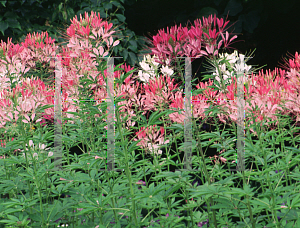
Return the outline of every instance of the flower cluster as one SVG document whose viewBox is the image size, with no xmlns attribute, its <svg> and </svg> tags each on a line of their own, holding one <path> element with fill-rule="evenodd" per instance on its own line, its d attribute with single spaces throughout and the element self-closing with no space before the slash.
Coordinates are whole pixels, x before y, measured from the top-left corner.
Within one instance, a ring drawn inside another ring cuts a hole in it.
<svg viewBox="0 0 300 228">
<path fill-rule="evenodd" d="M 127 129 L 136 124 L 132 119 L 140 111 L 145 115 L 152 111 L 163 111 L 173 109 L 184 110 L 184 99 L 183 90 L 174 92 L 177 87 L 174 80 L 169 77 L 175 72 L 170 66 L 173 56 L 170 51 L 171 49 L 181 56 L 213 55 L 214 59 L 224 41 L 225 48 L 235 37 L 229 38 L 228 32 L 224 33 L 224 27 L 229 23 L 215 17 L 211 17 L 203 20 L 203 26 L 200 20 L 195 21 L 191 29 L 173 26 L 166 34 L 164 31 L 153 37 L 155 47 L 150 55 L 146 56 L 140 64 L 143 69 L 139 73 L 138 78 L 145 83 L 136 82 L 130 73 L 122 85 L 116 84 L 113 96 L 117 97 L 122 96 L 125 100 L 119 103 L 122 111 L 121 116 L 128 116 L 126 121 Z M 108 48 L 119 44 L 110 37 L 113 33 L 111 24 L 103 23 L 99 15 L 92 13 L 90 17 L 86 14 L 84 19 L 74 19 L 67 33 L 70 38 L 68 46 L 59 57 L 62 61 L 62 98 L 69 101 L 80 98 L 76 89 L 80 87 L 79 78 L 88 72 L 95 80 L 97 76 L 97 83 L 90 84 L 97 104 L 107 97 L 106 90 L 105 76 L 107 76 L 106 68 L 103 75 L 97 71 L 97 64 L 94 59 L 106 55 L 107 50 L 98 43 L 94 45 L 89 38 L 99 41 L 104 40 Z M 54 120 L 54 109 L 48 108 L 35 121 L 35 110 L 40 106 L 54 103 L 54 91 L 48 87 L 40 80 L 31 78 L 22 81 L 22 86 L 18 85 L 11 92 L 11 88 L 1 91 L 0 106 L 0 128 L 4 127 L 6 122 L 16 123 L 19 115 L 24 117 L 21 121 L 27 124 L 37 122 L 42 118 L 41 124 L 48 118 Z M 272 83 L 269 78 L 263 78 L 261 72 L 258 77 L 251 77 L 256 87 L 249 85 L 248 91 L 253 106 L 258 105 L 262 110 L 251 110 L 251 104 L 245 107 L 257 115 L 257 120 L 261 120 L 264 116 L 273 117 L 282 99 L 289 100 L 289 106 L 291 111 L 297 112 L 297 97 L 292 94 L 285 93 L 285 97 L 275 94 L 279 91 L 295 91 L 297 84 L 288 84 L 279 79 Z M 26 73 L 26 66 L 33 67 L 30 63 L 35 58 L 41 61 L 49 61 L 49 55 L 54 57 L 57 47 L 45 32 L 41 34 L 28 35 L 21 48 L 17 45 L 10 45 L 3 43 L 0 46 L 10 60 L 3 64 L 18 65 L 17 60 L 21 60 L 21 72 Z M 236 89 L 236 81 L 227 86 L 227 91 L 220 93 L 209 88 L 214 83 L 210 80 L 209 82 L 201 82 L 195 87 L 204 89 L 203 94 L 192 96 L 192 100 L 198 101 L 193 106 L 193 118 L 205 118 L 204 111 L 210 106 L 204 100 L 234 100 Z M 158 146 L 163 144 L 165 138 L 163 132 L 158 136 L 159 130 L 144 131 L 141 127 L 139 132 L 143 140 L 138 144 L 153 153 L 160 153 Z M 220 63 L 224 75 L 228 77 L 232 76 L 231 72 L 239 69 L 250 70 L 251 66 L 240 64 L 245 57 L 241 53 L 238 59 L 236 51 L 231 55 L 220 55 L 221 59 Z M 78 106 L 71 102 L 62 102 L 62 114 L 70 118 L 73 114 L 65 113 L 78 111 Z M 223 122 L 230 117 L 231 121 L 237 121 L 236 109 L 234 104 L 227 105 L 228 115 L 225 117 L 218 113 L 219 119 Z M 167 116 L 172 122 L 184 124 L 185 114 L 176 111 Z M 122 67 L 126 73 L 134 69 L 126 64 Z M 160 71 L 163 75 L 157 78 L 153 78 L 159 72 L 159 63 L 163 65 Z M 113 76 L 120 79 L 122 71 L 115 71 Z M 297 60 L 292 66 L 299 66 Z M 201 45 L 205 47 L 206 51 L 200 49 Z M 220 79 L 221 75 L 213 75 Z M 217 26 L 219 31 L 211 26 Z M 295 81 L 298 75 L 294 74 Z M 164 61 L 160 63 L 162 56 Z M 18 98 L 22 93 L 22 99 Z M 218 37 L 221 38 L 217 44 Z M 154 146 L 157 141 L 159 145 Z"/>
<path fill-rule="evenodd" d="M 154 54 L 152 58 L 150 55 L 145 55 L 143 61 L 138 64 L 141 66 L 142 70 L 139 70 L 138 75 L 141 81 L 145 82 L 149 82 L 149 79 L 152 79 L 156 77 L 158 70 L 160 64 L 157 61 L 158 59 Z M 169 65 L 169 61 L 166 62 L 167 66 L 162 65 L 161 72 L 164 75 L 172 76 L 174 72 L 172 68 L 169 68 L 168 63 Z"/>
<path fill-rule="evenodd" d="M 32 140 L 29 140 L 29 147 L 27 143 L 25 149 L 27 151 L 25 155 L 25 153 L 22 153 L 22 157 L 26 158 L 25 157 L 27 154 L 27 159 L 30 161 L 31 161 L 31 157 L 29 155 L 28 157 L 28 153 L 30 150 L 33 151 L 32 157 L 35 159 L 38 160 L 40 156 L 46 152 L 48 152 L 47 156 L 50 157 L 54 156 L 53 155 L 53 152 L 49 151 L 47 151 L 51 148 L 46 148 L 46 145 L 44 144 L 40 144 L 40 142 L 38 146 L 35 146 Z M 24 150 L 20 150 L 20 149 L 17 151 L 23 152 Z"/>
<path fill-rule="evenodd" d="M 216 15 L 211 15 L 207 18 L 203 18 L 203 20 L 198 19 L 194 21 L 194 26 L 193 24 L 189 30 L 187 27 L 182 27 L 181 24 L 179 26 L 175 25 L 169 29 L 168 27 L 166 33 L 164 29 L 163 30 L 159 30 L 157 35 L 153 37 L 153 42 L 154 48 L 151 48 L 151 51 L 158 56 L 159 62 L 163 64 L 167 59 L 174 60 L 178 57 L 188 56 L 191 57 L 198 57 L 210 55 L 214 56 L 218 54 L 218 51 L 223 44 L 226 49 L 233 40 L 237 38 L 236 34 L 230 38 L 228 31 L 224 32 L 226 29 L 224 28 L 228 25 L 229 21 L 225 21 L 222 19 L 216 18 Z"/>
<path fill-rule="evenodd" d="M 162 152 L 163 151 L 159 150 L 160 146 L 169 143 L 169 140 L 164 140 L 164 128 L 162 127 L 160 127 L 160 131 L 156 130 L 156 125 L 153 125 L 153 127 L 151 126 L 152 127 L 145 129 L 143 126 L 140 131 L 136 133 L 138 139 L 135 138 L 134 140 L 136 141 L 140 139 L 142 140 L 136 145 L 140 145 L 145 149 L 151 153 L 149 154 L 154 154 L 159 155 L 157 154 L 162 154 Z M 146 143 L 147 141 L 151 143 Z"/>
<path fill-rule="evenodd" d="M 234 76 L 236 71 L 238 67 L 238 62 L 240 59 L 244 59 L 244 55 L 240 53 L 238 57 L 238 53 L 236 50 L 231 54 L 226 53 L 224 54 L 219 54 L 220 58 L 217 60 L 218 64 L 218 67 L 216 67 L 216 72 L 213 73 L 213 77 L 214 76 L 216 81 L 220 83 L 221 83 L 221 77 L 224 81 L 225 79 L 225 84 L 228 85 L 229 79 L 230 79 Z M 245 64 L 245 68 L 244 68 L 246 72 L 249 72 L 251 68 L 252 67 Z M 246 82 L 247 78 L 246 79 L 245 75 L 243 81 Z"/>
</svg>

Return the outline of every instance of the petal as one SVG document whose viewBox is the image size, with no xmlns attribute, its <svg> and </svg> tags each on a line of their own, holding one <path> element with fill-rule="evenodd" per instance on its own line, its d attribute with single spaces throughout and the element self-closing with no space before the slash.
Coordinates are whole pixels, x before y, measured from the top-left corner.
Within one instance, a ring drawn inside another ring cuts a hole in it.
<svg viewBox="0 0 300 228">
<path fill-rule="evenodd" d="M 30 119 L 26 113 L 24 116 L 29 122 L 30 120 Z"/>
<path fill-rule="evenodd" d="M 35 117 L 35 113 L 33 113 L 31 117 L 31 118 L 33 121 Z"/>
<path fill-rule="evenodd" d="M 121 42 L 118 40 L 114 42 L 113 45 L 114 46 L 116 46 Z"/>
<path fill-rule="evenodd" d="M 93 47 L 93 52 L 97 55 L 99 55 L 98 49 L 94 48 Z"/>
<path fill-rule="evenodd" d="M 109 39 L 109 45 L 112 45 L 113 41 L 113 38 L 111 36 Z"/>
<path fill-rule="evenodd" d="M 8 115 L 11 119 L 12 120 L 13 120 L 13 116 L 11 112 L 9 112 Z"/>
<path fill-rule="evenodd" d="M 104 52 L 104 48 L 101 46 L 97 49 L 99 50 L 100 56 L 102 56 Z"/>
</svg>

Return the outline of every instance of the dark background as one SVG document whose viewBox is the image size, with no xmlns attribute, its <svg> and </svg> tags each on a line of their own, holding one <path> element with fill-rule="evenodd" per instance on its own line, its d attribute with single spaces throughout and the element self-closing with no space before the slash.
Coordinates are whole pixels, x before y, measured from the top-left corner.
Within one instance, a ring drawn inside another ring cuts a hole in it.
<svg viewBox="0 0 300 228">
<path fill-rule="evenodd" d="M 13 41 L 24 40 L 26 34 L 30 32 L 47 30 L 52 37 L 61 42 L 63 40 L 58 35 L 59 30 L 69 25 L 72 18 L 80 13 L 94 11 L 100 12 L 102 18 L 106 15 L 112 18 L 114 25 L 121 25 L 122 35 L 127 36 L 127 40 L 120 44 L 114 56 L 124 56 L 127 63 L 133 66 L 137 64 L 142 54 L 142 40 L 145 36 L 149 38 L 161 29 L 181 23 L 184 27 L 189 20 L 192 24 L 195 19 L 215 13 L 219 18 L 228 16 L 232 26 L 228 31 L 235 33 L 239 36 L 235 41 L 241 41 L 234 43 L 231 47 L 236 48 L 244 54 L 252 52 L 256 48 L 253 59 L 249 60 L 248 64 L 260 67 L 267 64 L 263 69 L 273 69 L 280 66 L 279 63 L 283 63 L 283 57 L 287 57 L 288 52 L 293 56 L 300 48 L 299 20 L 300 4 L 299 0 L 176 0 L 72 0 L 24 0 L 10 1 L 6 0 L 4 5 L 0 3 L 0 39 L 7 42 L 7 37 L 13 37 Z M 193 71 L 198 68 L 202 60 L 197 60 L 193 65 Z M 47 20 L 51 28 L 44 25 Z M 119 16 L 113 16 L 116 9 Z M 201 66 L 200 73 L 205 69 Z M 233 21 L 237 24 L 232 25 Z"/>
<path fill-rule="evenodd" d="M 300 12 L 300 1 L 289 0 L 285 1 L 279 0 L 258 0 L 248 1 L 202 0 L 204 1 L 194 0 L 177 1 L 171 0 L 141 0 L 126 9 L 125 14 L 129 28 L 133 30 L 138 35 L 148 35 L 148 32 L 156 36 L 158 29 L 166 28 L 172 26 L 176 23 L 180 23 L 184 26 L 189 19 L 193 24 L 193 21 L 206 13 L 200 11 L 206 7 L 211 7 L 211 9 L 216 9 L 217 17 L 222 17 L 225 19 L 228 12 L 226 9 L 230 10 L 227 18 L 232 22 L 238 22 L 227 31 L 232 32 L 239 34 L 237 40 L 243 41 L 235 43 L 231 46 L 244 53 L 252 51 L 256 48 L 253 59 L 249 60 L 248 65 L 257 65 L 262 66 L 266 64 L 268 65 L 262 69 L 273 69 L 283 62 L 282 58 L 287 56 L 288 52 L 294 55 L 296 51 L 300 51 L 300 33 L 298 16 Z"/>
</svg>

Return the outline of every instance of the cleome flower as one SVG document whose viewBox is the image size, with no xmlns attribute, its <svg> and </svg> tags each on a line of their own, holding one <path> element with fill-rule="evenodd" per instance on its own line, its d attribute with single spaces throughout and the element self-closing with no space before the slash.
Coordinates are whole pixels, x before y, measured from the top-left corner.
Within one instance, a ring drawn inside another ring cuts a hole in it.
<svg viewBox="0 0 300 228">
<path fill-rule="evenodd" d="M 38 146 L 35 146 L 32 140 L 29 140 L 29 146 L 34 153 L 33 153 L 32 157 L 36 159 L 37 161 L 39 156 L 39 155 L 44 154 L 42 153 L 48 152 L 48 157 L 52 157 L 53 156 L 53 152 L 47 151 L 51 148 L 47 148 L 46 150 L 46 145 L 44 144 L 40 144 L 40 142 Z M 28 144 L 26 144 L 26 151 L 29 151 Z M 30 160 L 31 160 L 31 156 L 30 155 L 29 157 L 27 153 L 27 158 Z M 21 156 L 25 158 L 25 153 L 21 153 L 23 154 Z M 18 151 L 22 152 L 25 150 L 20 150 Z"/>
<path fill-rule="evenodd" d="M 145 150 L 146 148 L 146 153 L 155 154 L 155 155 L 162 154 L 162 150 L 158 150 L 161 146 L 169 143 L 169 140 L 165 140 L 164 132 L 164 128 L 162 127 L 159 128 L 161 129 L 156 129 L 156 125 L 152 125 L 154 126 L 147 127 L 145 130 L 145 127 L 142 127 L 139 132 L 136 133 L 138 139 L 135 138 L 134 140 L 136 141 L 140 139 L 142 140 L 136 145 L 143 147 Z"/>
<path fill-rule="evenodd" d="M 215 76 L 215 80 L 221 83 L 221 76 L 226 83 L 227 85 L 227 81 L 234 77 L 235 73 L 238 69 L 249 73 L 251 68 L 251 66 L 244 63 L 240 65 L 239 60 L 244 61 L 245 55 L 241 54 L 239 54 L 236 50 L 231 54 L 226 53 L 222 54 L 219 54 L 218 65 L 218 66 L 213 66 L 215 67 L 215 71 L 213 71 L 213 75 Z M 247 80 L 246 74 L 243 78 L 243 81 L 246 82 Z M 246 57 L 247 60 L 250 57 Z M 257 82 L 254 82 L 254 86 L 255 84 Z M 218 67 L 219 67 L 219 71 L 218 68 Z"/>
<path fill-rule="evenodd" d="M 149 54 L 147 55 L 145 55 L 143 61 L 138 64 L 141 66 L 142 70 L 139 70 L 138 75 L 140 80 L 144 82 L 149 82 L 149 80 L 155 78 L 158 72 L 158 69 L 160 65 L 157 61 L 158 59 L 154 54 L 152 58 Z M 174 72 L 173 69 L 169 68 L 169 66 L 161 66 L 160 72 L 164 75 L 168 75 L 169 76 L 173 75 Z M 167 64 L 171 63 L 168 60 Z"/>
</svg>

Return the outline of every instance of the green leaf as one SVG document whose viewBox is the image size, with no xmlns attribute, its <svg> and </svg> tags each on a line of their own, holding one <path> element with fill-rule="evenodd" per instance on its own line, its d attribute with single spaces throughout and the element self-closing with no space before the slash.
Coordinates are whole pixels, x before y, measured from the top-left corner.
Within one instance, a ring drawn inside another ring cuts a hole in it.
<svg viewBox="0 0 300 228">
<path fill-rule="evenodd" d="M 233 210 L 234 208 L 231 202 L 227 199 L 220 198 L 219 197 L 218 202 L 217 204 L 210 207 L 212 209 L 224 209 Z"/>
<path fill-rule="evenodd" d="M 8 27 L 8 23 L 3 21 L 1 21 L 0 24 L 0 30 L 2 33 L 4 37 L 4 33 L 5 31 Z"/>
<path fill-rule="evenodd" d="M 67 8 L 67 15 L 72 18 L 74 15 L 75 17 L 75 13 L 73 9 L 71 8 Z"/>
<path fill-rule="evenodd" d="M 60 13 L 63 6 L 63 2 L 61 2 L 58 7 L 59 11 Z"/>
<path fill-rule="evenodd" d="M 16 221 L 16 222 L 20 220 L 15 216 L 11 215 L 7 215 L 7 217 L 11 220 Z"/>
<path fill-rule="evenodd" d="M 298 221 L 299 217 L 297 211 L 298 210 L 292 209 L 286 214 L 287 215 L 283 218 L 288 221 L 289 220 L 294 220 Z"/>
<path fill-rule="evenodd" d="M 137 63 L 137 58 L 135 54 L 133 52 L 129 52 L 130 59 L 131 61 L 131 65 L 135 65 L 136 61 Z"/>
<path fill-rule="evenodd" d="M 207 17 L 211 15 L 215 15 L 214 14 L 218 15 L 218 11 L 215 9 L 211 7 L 204 7 L 204 9 L 203 7 L 197 15 L 197 18 Z"/>
<path fill-rule="evenodd" d="M 52 21 L 55 21 L 57 17 L 57 11 L 54 11 L 52 15 Z"/>
<path fill-rule="evenodd" d="M 137 42 L 135 40 L 131 40 L 129 41 L 130 45 L 128 48 L 135 52 L 138 52 L 137 47 Z"/>
<path fill-rule="evenodd" d="M 103 5 L 106 10 L 108 10 L 112 9 L 112 4 L 110 3 L 104 3 L 104 5 Z"/>
<path fill-rule="evenodd" d="M 126 17 L 124 15 L 120 14 L 116 14 L 116 18 L 117 17 L 119 21 L 124 22 L 125 22 Z"/>
<path fill-rule="evenodd" d="M 89 7 L 85 7 L 83 10 L 86 12 L 90 12 L 91 10 L 92 9 L 88 6 Z"/>
<path fill-rule="evenodd" d="M 243 23 L 244 25 L 244 29 L 250 33 L 253 33 L 254 29 L 257 28 L 258 24 L 260 20 L 259 12 L 257 11 L 251 11 L 246 15 L 245 15 Z"/>
<path fill-rule="evenodd" d="M 88 6 L 90 5 L 86 2 L 82 2 L 80 7 L 81 9 Z"/>
<path fill-rule="evenodd" d="M 5 13 L 4 16 L 4 17 L 9 18 L 13 18 L 11 19 L 18 18 L 16 14 L 13 12 L 9 11 Z"/>
<path fill-rule="evenodd" d="M 168 110 L 161 112 L 162 111 L 157 111 L 151 114 L 150 118 L 149 119 L 149 123 L 148 121 L 149 126 L 153 125 L 157 124 L 156 125 L 161 123 L 161 121 L 156 121 L 162 116 L 167 115 L 171 113 L 172 111 L 170 113 L 170 110 Z"/>
<path fill-rule="evenodd" d="M 17 28 L 21 30 L 22 30 L 20 25 L 18 21 L 17 20 L 12 18 L 8 18 L 7 20 L 6 18 L 6 22 L 7 22 L 9 27 L 13 28 Z"/>
<path fill-rule="evenodd" d="M 261 208 L 262 209 L 269 208 L 270 204 L 270 200 L 266 198 L 262 198 L 264 199 L 258 199 L 250 200 L 250 204 L 253 205 L 260 206 Z"/>
<path fill-rule="evenodd" d="M 223 14 L 227 15 L 227 12 L 229 16 L 234 16 L 236 15 L 243 10 L 243 7 L 241 3 L 237 0 L 230 0 L 227 5 L 225 9 Z"/>
<path fill-rule="evenodd" d="M 3 1 L 0 1 L 3 6 L 6 7 L 6 5 L 5 5 L 7 1 L 7 0 Z"/>
<path fill-rule="evenodd" d="M 125 61 L 127 60 L 128 56 L 128 52 L 125 48 L 122 53 L 123 56 Z"/>
<path fill-rule="evenodd" d="M 292 201 L 291 206 L 292 207 L 293 207 L 299 202 L 300 202 L 299 198 L 300 196 L 299 194 L 295 196 Z"/>
<path fill-rule="evenodd" d="M 120 2 L 116 1 L 112 1 L 111 3 L 117 7 L 119 9 L 125 10 L 123 9 L 125 9 L 121 4 Z"/>
</svg>

